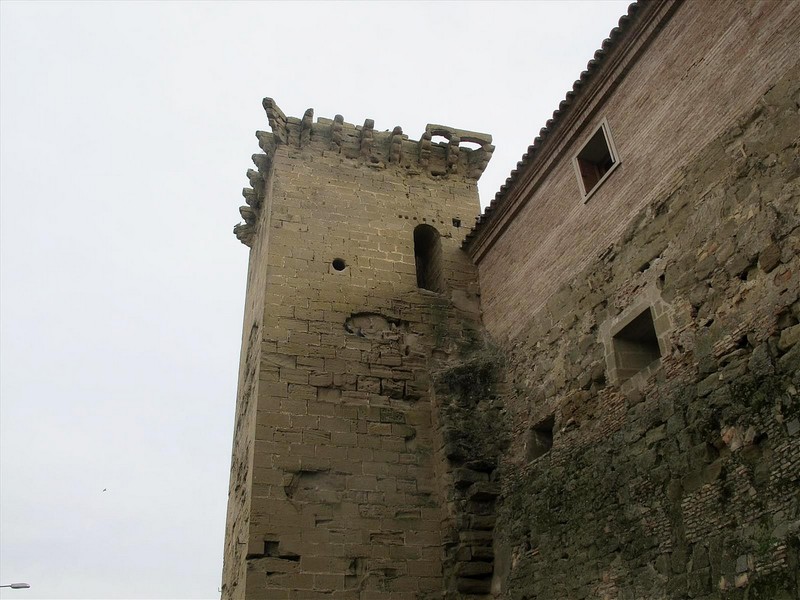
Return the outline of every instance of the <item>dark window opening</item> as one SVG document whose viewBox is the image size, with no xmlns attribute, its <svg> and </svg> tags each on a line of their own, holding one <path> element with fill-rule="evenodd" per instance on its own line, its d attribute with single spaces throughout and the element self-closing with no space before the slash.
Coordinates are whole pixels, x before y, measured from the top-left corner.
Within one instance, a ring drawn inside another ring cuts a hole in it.
<svg viewBox="0 0 800 600">
<path fill-rule="evenodd" d="M 452 221 L 453 226 L 457 228 L 460 228 L 461 226 L 461 222 L 460 218 L 453 218 Z"/>
<path fill-rule="evenodd" d="M 527 457 L 528 461 L 534 460 L 548 453 L 552 449 L 553 439 L 554 417 L 555 416 L 551 415 L 543 421 L 532 427 L 529 433 L 529 437 L 527 447 Z"/>
<path fill-rule="evenodd" d="M 606 135 L 605 127 L 601 126 L 577 155 L 577 164 L 585 195 L 589 194 L 616 162 Z"/>
<path fill-rule="evenodd" d="M 613 344 L 618 375 L 620 383 L 626 381 L 636 374 L 660 359 L 661 354 L 653 319 L 651 309 L 647 308 L 613 337 Z"/>
<path fill-rule="evenodd" d="M 343 271 L 346 267 L 346 263 L 344 259 L 339 258 L 335 258 L 332 262 L 332 264 L 333 268 L 337 271 Z"/>
<path fill-rule="evenodd" d="M 279 554 L 279 542 L 275 541 L 265 540 L 264 543 L 264 550 L 263 555 L 269 557 L 277 557 Z"/>
<path fill-rule="evenodd" d="M 440 293 L 445 291 L 441 241 L 439 232 L 432 226 L 424 224 L 417 226 L 414 230 L 414 250 L 416 267 L 417 283 L 418 287 L 427 290 Z"/>
</svg>

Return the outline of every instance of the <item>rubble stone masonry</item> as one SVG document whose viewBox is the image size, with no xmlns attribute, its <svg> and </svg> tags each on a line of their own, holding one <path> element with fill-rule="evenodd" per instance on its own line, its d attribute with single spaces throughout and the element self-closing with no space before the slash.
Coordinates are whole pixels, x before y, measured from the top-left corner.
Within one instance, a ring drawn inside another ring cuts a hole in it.
<svg viewBox="0 0 800 600">
<path fill-rule="evenodd" d="M 792 68 L 732 127 L 707 146 L 680 173 L 679 182 L 636 214 L 620 238 L 573 278 L 502 347 L 508 359 L 508 393 L 502 399 L 512 434 L 497 479 L 502 488 L 495 537 L 495 593 L 513 599 L 647 599 L 724 598 L 797 599 L 800 592 L 800 323 L 800 68 Z M 616 325 L 651 309 L 661 357 L 626 381 L 615 380 L 610 371 Z M 540 452 L 541 423 L 549 424 L 552 447 Z"/>
</svg>

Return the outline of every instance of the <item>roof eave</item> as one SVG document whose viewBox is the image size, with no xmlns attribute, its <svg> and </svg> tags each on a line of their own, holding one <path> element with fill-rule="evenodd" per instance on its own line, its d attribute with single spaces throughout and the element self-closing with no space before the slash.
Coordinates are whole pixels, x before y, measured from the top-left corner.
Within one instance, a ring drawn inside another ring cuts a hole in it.
<svg viewBox="0 0 800 600">
<path fill-rule="evenodd" d="M 629 6 L 627 14 L 621 17 L 618 26 L 613 29 L 570 90 L 517 165 L 464 240 L 462 246 L 477 265 L 519 210 L 526 204 L 554 161 L 559 159 L 579 130 L 580 123 L 595 114 L 606 97 L 615 89 L 626 73 L 682 0 L 640 0 Z"/>
</svg>

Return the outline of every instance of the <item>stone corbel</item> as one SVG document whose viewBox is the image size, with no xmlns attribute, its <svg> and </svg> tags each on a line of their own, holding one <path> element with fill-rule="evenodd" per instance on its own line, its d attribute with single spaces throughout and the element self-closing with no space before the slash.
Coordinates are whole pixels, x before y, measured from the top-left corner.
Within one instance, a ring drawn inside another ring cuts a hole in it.
<svg viewBox="0 0 800 600">
<path fill-rule="evenodd" d="M 447 167 L 449 172 L 456 173 L 458 170 L 458 163 L 460 155 L 460 137 L 453 135 L 449 140 L 446 157 Z"/>
<path fill-rule="evenodd" d="M 422 135 L 419 144 L 419 164 L 424 167 L 428 167 L 431 151 L 432 140 L 432 135 L 429 131 L 425 131 Z"/>
<path fill-rule="evenodd" d="M 258 212 L 254 208 L 250 206 L 240 206 L 239 209 L 240 214 L 245 222 L 249 225 L 255 225 L 258 216 Z"/>
<path fill-rule="evenodd" d="M 256 166 L 259 172 L 262 174 L 262 178 L 268 173 L 271 165 L 271 161 L 269 156 L 265 154 L 253 154 L 251 158 L 253 162 Z"/>
<path fill-rule="evenodd" d="M 242 194 L 246 201 L 249 206 L 258 207 L 260 203 L 260 200 L 257 195 L 254 189 L 246 187 L 242 189 Z"/>
<path fill-rule="evenodd" d="M 390 136 L 389 162 L 398 163 L 400 162 L 402 144 L 404 137 L 401 126 L 396 126 L 393 130 Z"/>
<path fill-rule="evenodd" d="M 495 146 L 489 143 L 484 143 L 479 150 L 473 150 L 469 156 L 470 160 L 469 177 L 473 179 L 479 179 L 486 168 L 492 156 Z M 463 140 L 466 141 L 473 141 L 471 140 Z"/>
<path fill-rule="evenodd" d="M 262 131 L 256 131 L 256 136 L 258 140 L 259 146 L 262 150 L 264 152 L 269 156 L 273 156 L 276 143 L 275 136 L 270 133 Z"/>
<path fill-rule="evenodd" d="M 341 150 L 343 139 L 343 128 L 344 120 L 342 115 L 337 114 L 331 124 L 331 150 Z"/>
<path fill-rule="evenodd" d="M 263 196 L 265 188 L 264 180 L 260 172 L 256 170 L 252 169 L 247 169 L 247 175 L 250 185 L 253 189 L 259 202 Z"/>
<path fill-rule="evenodd" d="M 310 143 L 312 128 L 314 111 L 313 108 L 308 108 L 305 112 L 301 122 L 300 146 L 303 147 Z"/>
<path fill-rule="evenodd" d="M 286 144 L 288 139 L 287 122 L 287 118 L 271 97 L 263 98 L 262 105 L 266 112 L 269 124 L 278 143 L 282 144 Z"/>
<path fill-rule="evenodd" d="M 240 242 L 247 246 L 252 248 L 252 246 L 255 236 L 255 226 L 246 223 L 244 224 L 238 224 L 234 226 L 233 231 L 234 234 Z"/>
<path fill-rule="evenodd" d="M 374 136 L 374 120 L 370 119 L 366 119 L 361 130 L 360 143 L 360 155 L 365 159 L 369 157 L 371 153 Z"/>
</svg>

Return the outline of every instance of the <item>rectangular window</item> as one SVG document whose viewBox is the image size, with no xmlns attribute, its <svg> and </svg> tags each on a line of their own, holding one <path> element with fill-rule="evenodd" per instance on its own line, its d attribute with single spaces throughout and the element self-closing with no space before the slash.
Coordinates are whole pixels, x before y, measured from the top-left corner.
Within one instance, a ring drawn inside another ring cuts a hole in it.
<svg viewBox="0 0 800 600">
<path fill-rule="evenodd" d="M 604 119 L 578 153 L 573 159 L 575 170 L 584 201 L 587 201 L 592 194 L 616 167 L 620 162 L 612 141 L 607 121 Z"/>
<path fill-rule="evenodd" d="M 527 443 L 527 457 L 528 461 L 534 460 L 546 454 L 552 449 L 553 441 L 554 415 L 550 416 L 532 427 L 529 431 L 529 435 Z"/>
<path fill-rule="evenodd" d="M 661 358 L 661 352 L 652 315 L 651 309 L 647 308 L 632 320 L 613 337 L 613 346 L 618 378 L 621 383 L 628 380 L 637 373 L 643 370 Z"/>
</svg>

